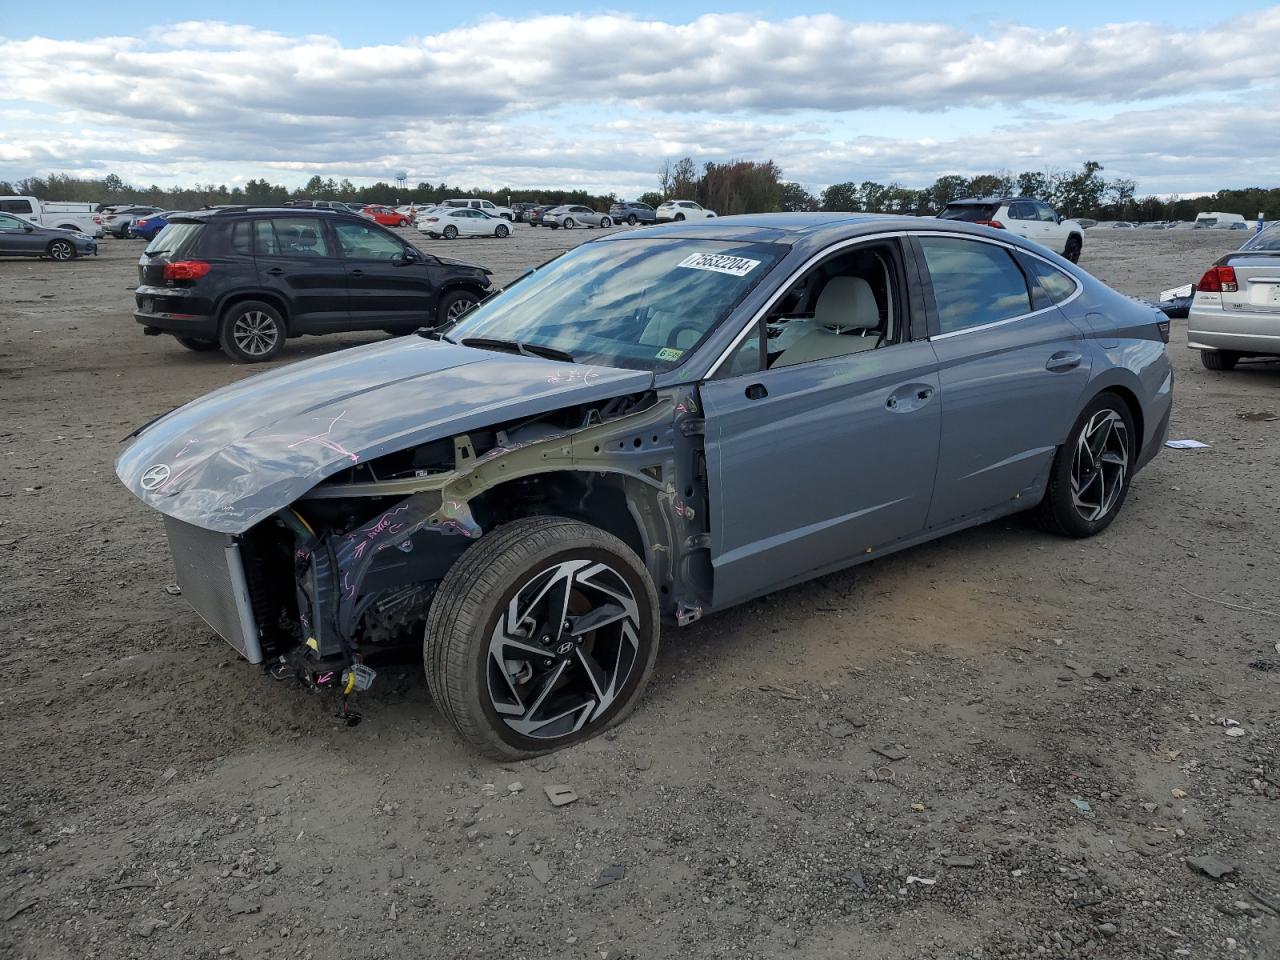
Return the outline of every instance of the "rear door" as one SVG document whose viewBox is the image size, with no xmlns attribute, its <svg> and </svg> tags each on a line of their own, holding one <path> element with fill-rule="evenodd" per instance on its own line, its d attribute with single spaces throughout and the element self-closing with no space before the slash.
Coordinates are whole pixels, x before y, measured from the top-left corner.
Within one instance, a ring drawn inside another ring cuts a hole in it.
<svg viewBox="0 0 1280 960">
<path fill-rule="evenodd" d="M 366 221 L 344 219 L 332 221 L 333 232 L 345 266 L 350 326 L 357 329 L 411 328 L 426 324 L 434 315 L 435 291 L 423 256 L 386 230 Z M 477 211 L 465 210 L 458 212 L 482 217 Z"/>
<path fill-rule="evenodd" d="M 349 328 L 347 268 L 322 217 L 299 215 L 293 216 L 283 215 L 253 221 L 255 258 L 259 280 L 263 288 L 278 294 L 289 306 L 291 332 L 314 333 Z"/>
<path fill-rule="evenodd" d="M 1005 224 L 1006 228 L 1018 235 L 1042 243 L 1042 234 L 1033 203 L 1023 201 L 1014 201 L 1009 204 L 1007 218 L 1009 222 Z"/>
<path fill-rule="evenodd" d="M 1008 246 L 980 238 L 923 234 L 913 238 L 927 280 L 930 338 L 939 362 L 942 420 L 937 477 L 928 524 L 933 529 L 987 512 L 1034 492 L 1043 483 L 1055 453 L 1078 414 L 1089 379 L 1090 356 L 1081 333 L 1059 308 L 1034 291 Z"/>
</svg>

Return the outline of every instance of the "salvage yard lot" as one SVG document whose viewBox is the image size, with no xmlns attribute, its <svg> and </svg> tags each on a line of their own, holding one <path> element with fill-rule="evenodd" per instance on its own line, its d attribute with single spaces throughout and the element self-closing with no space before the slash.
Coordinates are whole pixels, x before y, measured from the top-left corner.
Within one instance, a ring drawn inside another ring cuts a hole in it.
<svg viewBox="0 0 1280 960">
<path fill-rule="evenodd" d="M 536 762 L 499 766 L 470 752 L 430 704 L 420 670 L 391 671 L 361 703 L 362 725 L 340 726 L 330 700 L 274 680 L 237 659 L 166 586 L 173 578 L 159 515 L 132 499 L 110 469 L 123 435 L 178 404 L 258 370 L 144 335 L 130 315 L 139 243 L 106 240 L 100 258 L 68 263 L 0 261 L 0 551 L 6 575 L 0 589 L 9 646 L 0 710 L 0 954 L 27 957 L 356 957 L 928 958 L 1020 956 L 1280 956 L 1280 812 L 1280 603 L 1277 578 L 1280 362 L 1211 374 L 1185 346 L 1185 321 L 1174 322 L 1175 406 L 1171 436 L 1211 443 L 1205 450 L 1166 450 L 1137 478 L 1117 522 L 1092 542 L 1047 537 L 1019 519 L 1003 521 L 769 596 L 681 630 L 668 628 L 649 695 L 616 732 Z M 1243 237 L 1211 231 L 1109 235 L 1088 233 L 1081 265 L 1125 293 L 1146 297 L 1192 280 Z M 599 232 L 519 228 L 511 240 L 421 241 L 423 250 L 488 265 L 498 285 Z M 351 334 L 292 341 L 277 366 L 383 337 Z M 1237 867 L 1217 881 L 1183 863 L 1208 854 Z M 553 808 L 544 788 L 568 784 L 580 800 Z"/>
</svg>

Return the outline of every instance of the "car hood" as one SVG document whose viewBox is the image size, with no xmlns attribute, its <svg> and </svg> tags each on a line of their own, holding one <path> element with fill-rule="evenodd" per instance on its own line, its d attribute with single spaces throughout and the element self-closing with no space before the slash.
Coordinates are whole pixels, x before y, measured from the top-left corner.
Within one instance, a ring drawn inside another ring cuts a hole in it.
<svg viewBox="0 0 1280 960">
<path fill-rule="evenodd" d="M 352 466 L 404 448 L 506 421 L 650 389 L 654 378 L 650 372 L 590 366 L 480 350 L 417 337 L 406 337 L 305 361 L 219 389 L 169 413 L 142 428 L 116 462 L 116 474 L 137 497 L 164 514 L 210 530 L 238 535 L 292 502 L 326 478 Z"/>
</svg>

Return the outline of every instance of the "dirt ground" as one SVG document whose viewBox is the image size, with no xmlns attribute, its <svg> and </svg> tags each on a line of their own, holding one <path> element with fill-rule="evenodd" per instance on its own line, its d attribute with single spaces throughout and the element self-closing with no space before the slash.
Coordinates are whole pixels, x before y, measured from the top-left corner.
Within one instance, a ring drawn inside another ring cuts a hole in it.
<svg viewBox="0 0 1280 960">
<path fill-rule="evenodd" d="M 1040 534 L 1016 517 L 794 588 L 680 630 L 668 629 L 649 696 L 614 734 L 530 764 L 494 765 L 466 750 L 430 702 L 421 673 L 405 669 L 362 700 L 363 724 L 339 726 L 329 700 L 278 682 L 240 660 L 166 587 L 173 579 L 160 520 L 117 483 L 111 465 L 128 430 L 188 399 L 255 371 L 142 334 L 130 315 L 138 242 L 106 240 L 96 260 L 0 263 L 0 619 L 8 640 L 0 698 L 0 956 L 31 958 L 713 958 L 1280 957 L 1280 600 L 1277 588 L 1280 364 L 1248 364 L 1227 375 L 1202 369 L 1178 321 L 1169 350 L 1177 369 L 1173 437 L 1204 440 L 1209 450 L 1166 450 L 1137 478 L 1121 517 L 1099 538 L 1081 543 Z M 1190 280 L 1242 236 L 1215 232 L 1105 234 L 1090 232 L 1081 264 L 1126 293 L 1145 296 Z M 524 229 L 511 239 L 423 243 L 495 268 L 498 283 L 595 233 Z M 372 338 L 337 336 L 294 342 L 279 363 L 290 363 Z M 580 801 L 553 808 L 543 786 L 568 783 Z M 1205 856 L 1235 867 L 1217 880 L 1187 862 Z"/>
</svg>

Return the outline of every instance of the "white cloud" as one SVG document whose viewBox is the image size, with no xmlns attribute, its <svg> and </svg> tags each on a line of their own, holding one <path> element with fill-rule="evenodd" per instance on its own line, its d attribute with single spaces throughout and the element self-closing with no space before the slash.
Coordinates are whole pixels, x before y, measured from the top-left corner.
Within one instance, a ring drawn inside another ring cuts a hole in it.
<svg viewBox="0 0 1280 960">
<path fill-rule="evenodd" d="M 941 172 L 1067 165 L 1089 158 L 1174 190 L 1188 177 L 1205 187 L 1246 176 L 1275 179 L 1277 125 L 1259 125 L 1243 104 L 1251 91 L 1274 97 L 1280 73 L 1280 6 L 1195 31 L 1178 31 L 1150 23 L 1124 23 L 1084 30 L 1044 30 L 1006 22 L 979 33 L 936 22 L 862 23 L 827 15 L 770 21 L 742 14 L 705 15 L 682 25 L 615 15 L 498 19 L 393 44 L 348 48 L 328 35 L 289 36 L 235 24 L 195 21 L 154 28 L 145 38 L 112 37 L 94 41 L 0 40 L 0 88 L 17 107 L 1 115 L 10 134 L 0 146 L 0 178 L 57 169 L 115 170 L 134 178 L 226 179 L 261 169 L 378 177 L 404 167 L 425 178 L 524 185 L 570 182 L 631 192 L 652 187 L 657 164 L 666 156 L 774 158 L 791 177 L 817 186 L 834 180 L 900 177 L 917 183 Z M 946 110 L 984 108 L 1017 109 L 1017 129 L 939 133 Z M 870 127 L 888 112 L 917 117 L 918 137 L 851 136 L 853 123 Z M 1216 98 L 1212 112 L 1185 104 L 1205 95 Z M 1094 119 L 1076 120 L 1082 104 L 1092 107 Z"/>
</svg>

